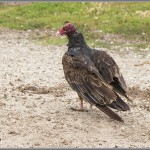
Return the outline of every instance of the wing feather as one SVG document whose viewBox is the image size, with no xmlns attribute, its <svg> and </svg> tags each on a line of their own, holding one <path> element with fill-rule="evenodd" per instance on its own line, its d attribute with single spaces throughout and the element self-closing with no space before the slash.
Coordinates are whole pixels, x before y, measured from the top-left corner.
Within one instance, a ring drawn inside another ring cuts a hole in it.
<svg viewBox="0 0 150 150">
<path fill-rule="evenodd" d="M 120 74 L 120 70 L 118 66 L 112 57 L 108 55 L 105 51 L 96 51 L 96 57 L 94 61 L 94 63 L 99 72 L 105 81 L 106 82 L 112 86 L 114 91 L 126 97 L 127 99 L 127 94 L 126 96 L 127 91 L 127 87 L 124 79 L 121 73 Z"/>
<path fill-rule="evenodd" d="M 65 75 L 65 77 L 69 84 L 77 93 L 83 97 L 89 102 L 95 105 L 98 104 L 104 105 L 106 104 L 110 104 L 111 102 L 116 100 L 116 94 L 114 93 L 109 85 L 103 81 L 103 77 L 101 76 L 93 63 L 88 57 L 84 55 L 74 54 L 69 55 L 65 56 L 67 57 L 63 60 L 63 64 Z"/>
</svg>

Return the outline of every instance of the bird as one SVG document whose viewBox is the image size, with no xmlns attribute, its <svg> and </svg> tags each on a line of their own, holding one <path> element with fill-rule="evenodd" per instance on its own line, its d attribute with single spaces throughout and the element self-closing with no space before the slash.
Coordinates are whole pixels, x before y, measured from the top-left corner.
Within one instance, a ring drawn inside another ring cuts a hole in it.
<svg viewBox="0 0 150 150">
<path fill-rule="evenodd" d="M 78 109 L 72 108 L 73 110 L 80 111 L 84 111 L 83 105 L 83 101 L 90 102 L 91 106 L 95 106 L 111 118 L 118 121 L 125 122 L 117 113 L 112 110 L 115 109 L 121 111 L 126 111 L 130 109 L 127 103 L 122 99 L 120 95 L 124 96 L 128 100 L 130 100 L 127 94 L 127 88 L 126 83 L 115 60 L 107 53 L 105 51 L 92 48 L 87 44 L 83 35 L 77 28 L 75 25 L 67 21 L 63 25 L 57 32 L 57 34 L 67 36 L 68 40 L 68 49 L 65 53 L 62 58 L 62 62 L 64 74 L 66 80 L 72 89 L 77 92 L 80 102 L 80 106 Z"/>
</svg>

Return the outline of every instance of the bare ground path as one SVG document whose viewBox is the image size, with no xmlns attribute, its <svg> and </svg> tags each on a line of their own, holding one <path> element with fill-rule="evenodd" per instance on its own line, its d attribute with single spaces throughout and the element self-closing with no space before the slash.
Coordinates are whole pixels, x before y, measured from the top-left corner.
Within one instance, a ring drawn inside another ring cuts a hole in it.
<svg viewBox="0 0 150 150">
<path fill-rule="evenodd" d="M 5 147 L 22 147 L 30 148 L 41 147 L 73 147 L 90 148 L 99 147 L 103 148 L 110 147 L 134 148 L 141 147 L 150 147 L 150 62 L 149 64 L 150 56 L 149 49 L 137 54 L 127 48 L 116 52 L 105 49 L 116 61 L 120 67 L 129 88 L 129 94 L 134 103 L 129 103 L 132 111 L 126 112 L 117 112 L 125 121 L 125 123 L 118 122 L 111 119 L 94 107 L 92 111 L 84 112 L 74 112 L 69 109 L 72 106 L 77 106 L 79 105 L 77 94 L 70 89 L 64 78 L 61 61 L 62 56 L 68 47 L 64 46 L 62 47 L 54 46 L 44 46 L 33 43 L 28 38 L 28 33 L 23 31 L 3 30 L 1 28 L 0 33 L 0 112 L 0 148 Z M 85 103 L 85 107 L 88 109 L 89 105 Z"/>
</svg>

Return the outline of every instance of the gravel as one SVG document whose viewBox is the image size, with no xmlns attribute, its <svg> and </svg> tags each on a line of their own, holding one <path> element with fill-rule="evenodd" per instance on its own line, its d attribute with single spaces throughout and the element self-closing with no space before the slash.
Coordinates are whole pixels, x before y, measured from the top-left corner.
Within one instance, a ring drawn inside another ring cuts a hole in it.
<svg viewBox="0 0 150 150">
<path fill-rule="evenodd" d="M 85 108 L 89 110 L 88 112 L 75 112 L 69 109 L 73 106 L 79 106 L 79 102 L 77 94 L 71 90 L 65 80 L 62 68 L 61 59 L 67 48 L 66 46 L 59 47 L 50 45 L 46 46 L 40 45 L 29 40 L 29 36 L 30 32 L 20 31 L 5 29 L 0 29 L 0 71 L 1 69 L 0 79 L 0 148 L 12 148 L 10 147 L 19 148 L 57 148 L 61 147 L 80 148 L 138 148 L 148 148 L 150 145 L 150 68 L 150 48 L 143 49 L 141 53 L 136 53 L 132 50 L 133 48 L 126 47 L 117 51 L 112 51 L 105 49 L 117 62 L 126 81 L 129 91 L 129 95 L 133 102 L 127 102 L 131 109 L 131 111 L 125 112 L 116 112 L 124 119 L 125 123 L 121 123 L 113 120 L 95 108 L 92 110 L 89 109 L 89 104 L 85 103 Z"/>
</svg>

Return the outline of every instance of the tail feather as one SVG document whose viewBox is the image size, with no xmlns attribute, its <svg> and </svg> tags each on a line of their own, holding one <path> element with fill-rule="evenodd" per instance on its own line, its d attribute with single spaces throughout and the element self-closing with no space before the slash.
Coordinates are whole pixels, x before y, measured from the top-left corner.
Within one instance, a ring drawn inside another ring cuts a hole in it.
<svg viewBox="0 0 150 150">
<path fill-rule="evenodd" d="M 124 111 L 129 110 L 130 110 L 129 106 L 117 95 L 117 100 L 116 101 L 119 106 L 121 106 Z"/>
<path fill-rule="evenodd" d="M 128 97 L 126 89 L 126 85 L 124 80 L 122 76 L 122 78 L 123 83 L 124 84 L 120 84 L 120 81 L 116 78 L 114 78 L 114 81 L 116 81 L 111 83 L 111 84 L 113 87 L 114 91 L 118 93 L 126 98 L 127 98 L 128 101 L 132 102 L 132 100 Z M 123 85 L 124 85 L 124 87 L 122 86 Z"/>
<path fill-rule="evenodd" d="M 110 104 L 108 106 L 114 109 L 120 110 L 121 111 L 125 111 L 130 110 L 129 106 L 117 95 L 117 97 L 116 101 L 114 101 Z"/>
<path fill-rule="evenodd" d="M 122 118 L 118 115 L 105 105 L 101 105 L 98 104 L 94 105 L 107 115 L 112 118 L 118 121 L 124 122 Z"/>
</svg>

